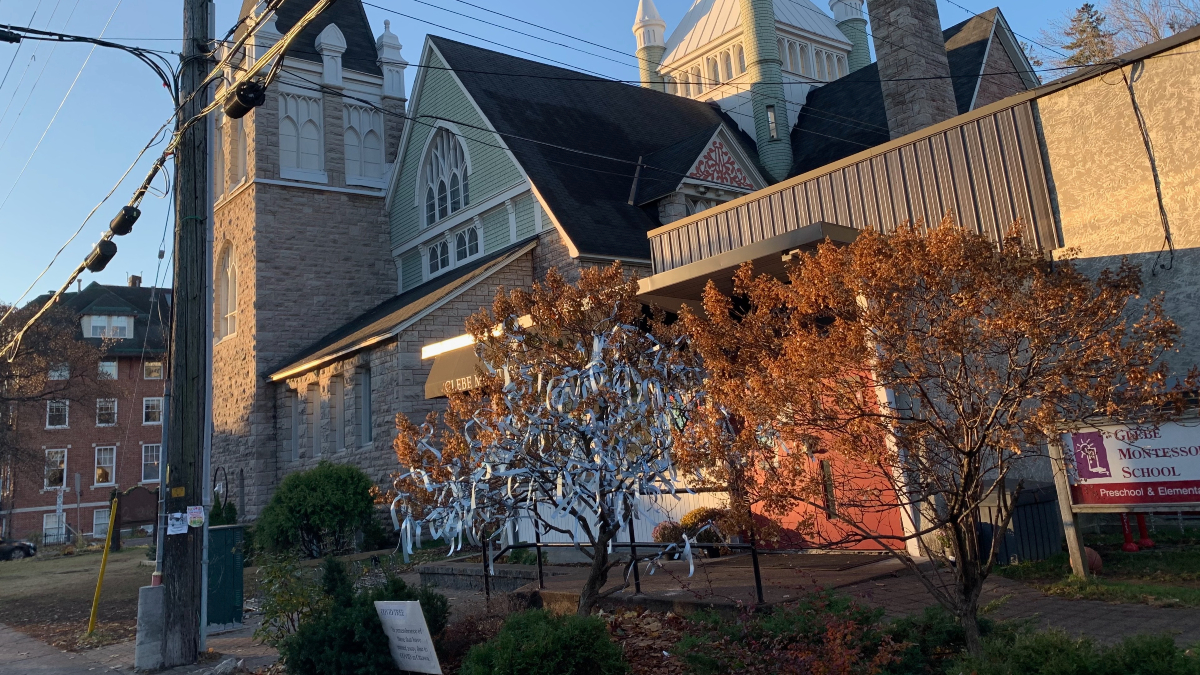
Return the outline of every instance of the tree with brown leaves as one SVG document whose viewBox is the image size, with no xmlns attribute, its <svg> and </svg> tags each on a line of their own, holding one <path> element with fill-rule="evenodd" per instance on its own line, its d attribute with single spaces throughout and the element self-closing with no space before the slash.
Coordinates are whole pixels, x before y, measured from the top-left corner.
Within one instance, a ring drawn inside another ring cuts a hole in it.
<svg viewBox="0 0 1200 675">
<path fill-rule="evenodd" d="M 406 505 L 406 527 L 425 524 L 436 536 L 484 538 L 518 519 L 530 518 L 541 531 L 566 535 L 591 562 L 590 573 L 579 598 L 578 612 L 587 616 L 600 599 L 624 588 L 620 584 L 606 590 L 609 572 L 618 564 L 608 547 L 639 512 L 643 497 L 663 496 L 675 488 L 671 457 L 675 439 L 702 375 L 692 352 L 684 347 L 680 333 L 655 316 L 647 316 L 637 298 L 637 284 L 617 266 L 584 271 L 578 284 L 570 284 L 554 270 L 530 290 L 499 291 L 492 308 L 468 319 L 467 327 L 487 368 L 480 392 L 453 395 L 440 427 L 434 414 L 420 428 L 398 414 L 397 458 L 408 471 L 394 482 Z"/>
<path fill-rule="evenodd" d="M 828 242 L 791 263 L 785 280 L 755 275 L 748 265 L 736 272 L 733 298 L 708 285 L 702 314 L 685 310 L 682 319 L 709 372 L 708 391 L 712 404 L 693 420 L 687 452 L 677 453 L 682 468 L 713 467 L 712 478 L 735 485 L 747 501 L 773 516 L 800 515 L 799 527 L 809 539 L 829 546 L 873 542 L 897 556 L 962 624 L 971 653 L 981 653 L 977 613 L 981 587 L 994 565 L 1003 536 L 984 538 L 982 525 L 1004 533 L 1027 476 L 1049 474 L 1046 448 L 1066 425 L 1116 419 L 1131 422 L 1164 416 L 1182 388 L 1196 386 L 1194 370 L 1187 383 L 1170 387 L 1163 358 L 1174 346 L 1180 330 L 1163 312 L 1161 297 L 1142 300 L 1140 271 L 1128 263 L 1089 279 L 1068 260 L 1050 261 L 1015 234 L 998 244 L 957 227 L 948 219 L 936 228 L 903 226 L 888 237 L 867 231 L 846 248 Z M 913 540 L 931 561 L 922 565 L 905 550 Z M 899 514 L 909 522 L 904 529 L 885 527 Z"/>
<path fill-rule="evenodd" d="M 81 403 L 102 394 L 107 384 L 99 380 L 100 349 L 79 339 L 80 324 L 74 313 L 58 306 L 46 314 L 24 335 L 18 351 L 10 358 L 0 358 L 0 500 L 12 500 L 19 484 L 36 484 L 40 489 L 45 458 L 39 446 L 36 451 L 29 441 L 28 431 L 45 426 L 47 402 L 60 400 Z M 14 310 L 0 327 L 0 344 L 8 344 L 36 309 L 31 307 Z M 0 305 L 0 314 L 8 314 L 9 307 Z M 0 503 L 0 510 L 12 506 Z"/>
</svg>

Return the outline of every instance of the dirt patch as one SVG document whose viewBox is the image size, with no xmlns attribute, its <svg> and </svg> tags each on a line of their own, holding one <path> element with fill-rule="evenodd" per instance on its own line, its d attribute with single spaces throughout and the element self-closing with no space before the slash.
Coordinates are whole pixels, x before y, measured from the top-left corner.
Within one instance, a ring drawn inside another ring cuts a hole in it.
<svg viewBox="0 0 1200 675">
<path fill-rule="evenodd" d="M 670 613 L 665 614 L 638 610 L 620 612 L 604 616 L 612 638 L 621 645 L 626 661 L 630 664 L 632 675 L 680 675 L 685 672 L 685 663 L 674 654 L 674 647 L 684 635 L 686 623 L 682 618 Z"/>
<path fill-rule="evenodd" d="M 146 559 L 146 548 L 127 548 L 122 551 L 110 554 L 99 607 L 96 633 L 88 639 L 85 635 L 102 557 L 97 552 L 50 558 L 37 557 L 18 561 L 0 563 L 0 606 L 4 607 L 2 622 L 12 628 L 63 650 L 74 651 L 93 648 L 134 639 L 136 632 L 138 588 L 149 584 L 153 569 L 139 564 Z"/>
</svg>

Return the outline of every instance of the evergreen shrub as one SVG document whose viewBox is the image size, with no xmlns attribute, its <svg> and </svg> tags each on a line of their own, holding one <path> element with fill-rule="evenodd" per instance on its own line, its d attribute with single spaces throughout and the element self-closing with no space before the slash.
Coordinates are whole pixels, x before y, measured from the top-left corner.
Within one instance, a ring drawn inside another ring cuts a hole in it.
<svg viewBox="0 0 1200 675">
<path fill-rule="evenodd" d="M 436 638 L 447 626 L 450 606 L 446 597 L 427 588 L 411 588 L 400 578 L 390 577 L 382 587 L 356 591 L 343 563 L 328 557 L 323 566 L 320 585 L 323 598 L 320 607 L 302 620 L 297 631 L 283 640 L 280 646 L 280 657 L 289 675 L 395 675 L 397 669 L 390 653 L 388 639 L 374 605 L 376 601 L 419 601 L 430 634 Z"/>
<path fill-rule="evenodd" d="M 256 542 L 260 548 L 276 553 L 299 551 L 312 558 L 352 551 L 358 533 L 369 527 L 374 510 L 373 483 L 359 468 L 322 461 L 316 468 L 286 476 L 257 521 L 255 530 Z"/>
<path fill-rule="evenodd" d="M 582 617 L 575 615 L 557 616 L 542 610 L 530 610 L 510 615 L 497 636 L 484 644 L 473 646 L 462 664 L 460 675 L 620 675 L 628 672 L 621 648 L 610 639 L 605 623 L 596 616 Z"/>
</svg>

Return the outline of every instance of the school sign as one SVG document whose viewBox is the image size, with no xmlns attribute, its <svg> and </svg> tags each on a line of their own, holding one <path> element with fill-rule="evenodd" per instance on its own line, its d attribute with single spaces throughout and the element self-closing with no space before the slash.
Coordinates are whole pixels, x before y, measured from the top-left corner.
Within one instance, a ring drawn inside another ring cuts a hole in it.
<svg viewBox="0 0 1200 675">
<path fill-rule="evenodd" d="M 1115 425 L 1083 430 L 1064 435 L 1063 442 L 1070 480 L 1072 502 L 1077 505 L 1138 505 L 1200 503 L 1200 420 L 1149 425 Z"/>
</svg>

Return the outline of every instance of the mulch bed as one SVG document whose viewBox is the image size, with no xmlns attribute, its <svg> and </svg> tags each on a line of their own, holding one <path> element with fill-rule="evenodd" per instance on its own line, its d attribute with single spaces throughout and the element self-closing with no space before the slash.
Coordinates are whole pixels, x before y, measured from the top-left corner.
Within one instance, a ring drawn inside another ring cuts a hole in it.
<svg viewBox="0 0 1200 675">
<path fill-rule="evenodd" d="M 674 653 L 674 647 L 685 634 L 686 622 L 682 618 L 670 613 L 666 614 L 637 610 L 602 615 L 608 625 L 610 634 L 622 647 L 626 661 L 630 664 L 632 675 L 681 675 L 686 672 L 682 661 Z"/>
</svg>

